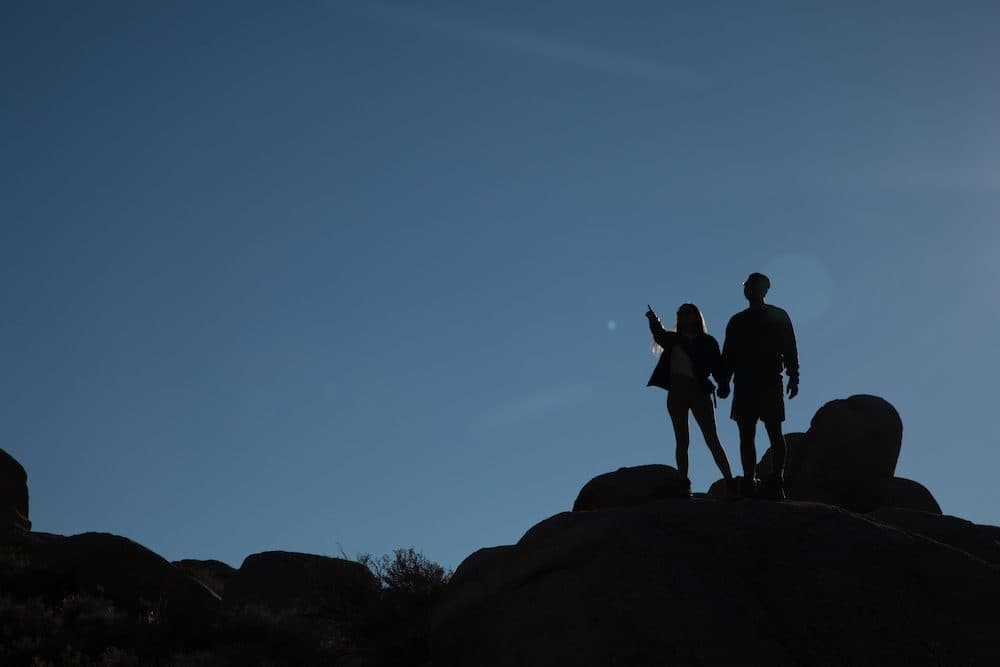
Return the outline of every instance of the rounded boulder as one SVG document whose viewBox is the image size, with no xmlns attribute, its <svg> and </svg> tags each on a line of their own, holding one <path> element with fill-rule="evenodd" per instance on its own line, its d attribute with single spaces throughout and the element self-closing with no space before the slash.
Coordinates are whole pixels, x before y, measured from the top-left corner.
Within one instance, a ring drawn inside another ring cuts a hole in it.
<svg viewBox="0 0 1000 667">
<path fill-rule="evenodd" d="M 651 464 L 634 467 L 622 467 L 615 471 L 600 475 L 588 481 L 580 491 L 573 505 L 573 511 L 586 511 L 617 507 L 628 507 L 666 498 L 690 497 L 690 481 L 671 466 L 660 464 Z"/>
<path fill-rule="evenodd" d="M 134 607 L 152 604 L 163 614 L 174 618 L 192 620 L 207 618 L 219 608 L 219 597 L 207 587 L 151 550 L 127 538 L 111 534 L 91 532 L 67 537 L 47 534 L 33 534 L 30 540 L 33 570 L 65 583 L 68 592 L 99 593 L 126 607 Z"/>
<path fill-rule="evenodd" d="M 251 604 L 265 606 L 275 610 L 316 610 L 336 615 L 348 614 L 374 603 L 378 599 L 379 589 L 374 575 L 361 563 L 344 559 L 301 553 L 281 551 L 269 551 L 248 556 L 239 569 L 227 582 L 223 601 L 227 606 Z"/>
<path fill-rule="evenodd" d="M 791 498 L 829 502 L 857 512 L 868 512 L 879 506 L 885 481 L 893 477 L 901 447 L 903 427 L 899 414 L 889 402 L 877 396 L 857 395 L 828 402 L 816 413 L 805 436 L 804 455 L 786 486 Z"/>
<path fill-rule="evenodd" d="M 887 508 L 895 508 L 919 511 L 938 515 L 942 514 L 941 508 L 931 492 L 924 486 L 916 481 L 899 477 L 893 477 L 887 480 L 883 480 L 880 484 L 882 492 L 878 507 Z"/>
</svg>

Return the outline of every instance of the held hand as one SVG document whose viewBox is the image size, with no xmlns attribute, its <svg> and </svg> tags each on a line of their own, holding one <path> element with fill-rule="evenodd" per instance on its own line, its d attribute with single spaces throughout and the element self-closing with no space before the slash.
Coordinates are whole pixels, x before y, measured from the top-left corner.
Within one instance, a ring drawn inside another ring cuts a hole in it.
<svg viewBox="0 0 1000 667">
<path fill-rule="evenodd" d="M 730 386 L 727 384 L 721 384 L 716 391 L 717 396 L 721 399 L 726 399 L 730 394 Z"/>
<path fill-rule="evenodd" d="M 798 394 L 798 381 L 789 382 L 787 389 L 787 394 L 789 399 L 795 398 Z"/>
</svg>

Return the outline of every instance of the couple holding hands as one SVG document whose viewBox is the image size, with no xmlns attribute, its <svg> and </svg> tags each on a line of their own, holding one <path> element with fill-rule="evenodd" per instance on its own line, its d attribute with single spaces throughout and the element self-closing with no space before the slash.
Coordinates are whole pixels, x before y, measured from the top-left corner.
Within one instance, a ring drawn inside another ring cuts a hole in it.
<svg viewBox="0 0 1000 667">
<path fill-rule="evenodd" d="M 799 371 L 797 350 L 793 328 L 787 312 L 764 302 L 771 281 L 762 273 L 752 273 L 742 286 L 750 306 L 729 319 L 721 353 L 717 340 L 708 334 L 702 314 L 696 305 L 688 303 L 679 306 L 674 331 L 666 330 L 651 307 L 646 313 L 655 348 L 661 349 L 660 358 L 647 384 L 668 390 L 667 409 L 675 433 L 677 467 L 681 474 L 688 476 L 689 412 L 693 415 L 725 480 L 727 498 L 741 497 L 784 498 L 782 476 L 786 450 L 782 427 L 785 416 L 782 371 L 788 376 L 787 396 L 791 399 L 798 394 Z M 716 429 L 714 395 L 724 399 L 729 396 L 731 379 L 735 386 L 730 416 L 738 425 L 743 473 L 742 486 L 738 489 Z M 763 422 L 770 441 L 774 474 L 769 482 L 758 485 L 754 480 L 756 462 L 755 434 L 758 420 Z"/>
</svg>

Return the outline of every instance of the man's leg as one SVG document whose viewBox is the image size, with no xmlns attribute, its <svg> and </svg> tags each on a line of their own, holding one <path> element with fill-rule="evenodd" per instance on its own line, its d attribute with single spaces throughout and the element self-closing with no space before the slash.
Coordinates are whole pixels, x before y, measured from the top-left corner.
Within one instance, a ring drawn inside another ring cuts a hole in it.
<svg viewBox="0 0 1000 667">
<path fill-rule="evenodd" d="M 756 464 L 757 461 L 755 443 L 755 435 L 757 419 L 754 417 L 741 417 L 736 420 L 739 431 L 741 460 L 744 474 L 744 483 L 746 491 L 752 490 Z"/>
<path fill-rule="evenodd" d="M 689 431 L 688 406 L 671 392 L 668 396 L 667 406 L 675 434 L 676 446 L 676 457 L 677 469 L 684 477 L 688 477 L 688 453 L 690 436 Z"/>
<path fill-rule="evenodd" d="M 777 485 L 779 498 L 783 497 L 783 473 L 786 455 L 786 446 L 784 436 L 782 430 L 782 422 L 778 420 L 766 420 L 765 425 L 770 442 L 771 450 L 771 457 L 773 468 L 773 477 Z"/>
</svg>

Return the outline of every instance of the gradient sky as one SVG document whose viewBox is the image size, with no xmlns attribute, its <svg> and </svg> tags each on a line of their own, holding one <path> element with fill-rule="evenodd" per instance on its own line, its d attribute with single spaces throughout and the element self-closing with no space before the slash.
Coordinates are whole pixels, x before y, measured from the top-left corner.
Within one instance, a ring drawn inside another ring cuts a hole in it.
<svg viewBox="0 0 1000 667">
<path fill-rule="evenodd" d="M 643 312 L 649 302 L 668 320 L 680 302 L 696 301 L 720 339 L 729 316 L 744 307 L 740 284 L 751 270 L 772 275 L 771 302 L 788 309 L 797 328 L 802 367 L 801 395 L 789 404 L 786 431 L 803 430 L 823 402 L 856 393 L 880 394 L 897 406 L 905 425 L 898 473 L 928 485 L 948 514 L 1000 524 L 1000 440 L 996 417 L 1000 283 L 1000 4 L 989 2 L 774 3 L 549 2 L 5 2 L 0 16 L 0 444 L 28 468 L 34 528 L 59 534 L 98 530 L 127 535 L 167 557 L 219 558 L 237 566 L 249 553 L 270 549 L 353 555 L 411 545 L 450 567 L 477 548 L 515 542 L 533 523 L 569 507 L 585 481 L 618 466 L 674 461 L 663 391 L 644 387 L 655 361 Z M 691 475 L 697 491 L 719 477 L 699 434 L 693 435 Z M 736 429 L 720 401 L 720 433 L 737 470 Z"/>
</svg>

